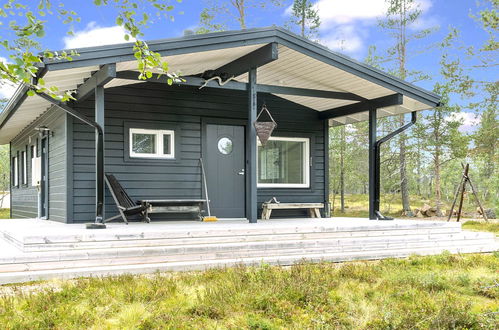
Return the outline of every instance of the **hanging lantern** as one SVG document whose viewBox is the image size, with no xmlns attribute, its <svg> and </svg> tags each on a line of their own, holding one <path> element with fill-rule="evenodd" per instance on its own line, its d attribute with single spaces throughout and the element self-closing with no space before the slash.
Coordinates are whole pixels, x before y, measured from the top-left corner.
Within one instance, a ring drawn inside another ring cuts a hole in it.
<svg viewBox="0 0 499 330">
<path fill-rule="evenodd" d="M 262 145 L 264 148 L 273 131 L 277 126 L 277 124 L 274 120 L 270 113 L 265 104 L 264 104 L 254 123 L 254 126 L 256 130 L 256 133 Z M 264 111 L 266 112 L 271 121 L 259 121 L 260 116 L 261 116 Z"/>
</svg>

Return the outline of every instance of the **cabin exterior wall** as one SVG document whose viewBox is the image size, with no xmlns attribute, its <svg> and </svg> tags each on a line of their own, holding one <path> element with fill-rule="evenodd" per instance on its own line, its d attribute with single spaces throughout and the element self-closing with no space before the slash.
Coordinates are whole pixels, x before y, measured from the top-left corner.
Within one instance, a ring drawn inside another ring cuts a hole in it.
<svg viewBox="0 0 499 330">
<path fill-rule="evenodd" d="M 152 199 L 199 198 L 203 197 L 199 159 L 202 155 L 202 145 L 203 125 L 208 122 L 224 124 L 228 122 L 234 122 L 246 125 L 248 108 L 247 93 L 228 90 L 206 89 L 200 90 L 194 87 L 169 86 L 156 83 L 141 83 L 105 89 L 105 171 L 115 175 L 133 199 Z M 261 203 L 275 197 L 283 202 L 325 202 L 324 191 L 324 122 L 319 120 L 316 111 L 271 95 L 259 95 L 259 108 L 264 101 L 278 124 L 273 136 L 298 137 L 310 137 L 310 188 L 258 188 L 259 215 Z M 70 119 L 72 131 L 68 137 L 72 153 L 68 158 L 73 165 L 70 172 L 68 186 L 72 195 L 72 205 L 68 206 L 68 222 L 87 222 L 94 219 L 95 197 L 95 150 L 93 129 L 75 119 Z M 127 131 L 129 127 L 170 129 L 176 131 L 176 160 L 167 160 L 131 159 L 128 154 L 128 138 Z M 94 100 L 90 99 L 74 106 L 77 110 L 93 118 Z M 106 218 L 118 213 L 109 191 L 106 187 Z M 307 214 L 301 211 L 287 212 L 275 212 L 276 216 L 298 216 Z"/>
<path fill-rule="evenodd" d="M 36 146 L 37 155 L 40 155 L 40 145 L 41 137 L 40 133 L 36 128 L 42 126 L 49 128 L 48 139 L 48 219 L 61 222 L 66 222 L 67 218 L 67 195 L 66 191 L 67 181 L 67 170 L 66 147 L 67 147 L 66 114 L 62 111 L 52 107 L 27 127 L 15 138 L 10 142 L 10 161 L 12 166 L 12 160 L 14 156 L 18 156 L 18 185 L 14 186 L 13 172 L 11 168 L 11 217 L 16 218 L 36 218 L 39 214 L 39 196 L 37 187 L 32 185 L 32 146 Z M 22 152 L 26 152 L 26 179 L 25 183 L 22 182 Z"/>
</svg>

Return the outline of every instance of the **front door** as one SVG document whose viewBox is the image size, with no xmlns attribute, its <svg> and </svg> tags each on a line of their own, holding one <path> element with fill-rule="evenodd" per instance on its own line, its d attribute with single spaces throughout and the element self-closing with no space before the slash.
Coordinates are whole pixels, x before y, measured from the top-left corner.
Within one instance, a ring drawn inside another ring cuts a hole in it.
<svg viewBox="0 0 499 330">
<path fill-rule="evenodd" d="M 41 139 L 40 154 L 41 159 L 40 194 L 40 218 L 44 219 L 48 219 L 48 202 L 49 204 L 48 197 L 48 137 L 46 136 Z"/>
<path fill-rule="evenodd" d="M 211 210 L 212 215 L 222 218 L 245 218 L 245 178 L 244 174 L 245 162 L 245 130 L 244 126 L 223 125 L 207 124 L 206 129 L 206 138 L 204 151 L 205 155 L 207 184 Z"/>
</svg>

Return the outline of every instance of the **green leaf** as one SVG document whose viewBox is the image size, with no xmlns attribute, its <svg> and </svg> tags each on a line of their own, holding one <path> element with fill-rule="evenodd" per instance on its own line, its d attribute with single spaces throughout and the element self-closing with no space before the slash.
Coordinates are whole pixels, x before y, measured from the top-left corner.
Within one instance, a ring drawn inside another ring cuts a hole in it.
<svg viewBox="0 0 499 330">
<path fill-rule="evenodd" d="M 36 94 L 35 91 L 34 91 L 30 89 L 30 90 L 27 91 L 27 95 L 30 96 L 34 96 Z"/>
</svg>

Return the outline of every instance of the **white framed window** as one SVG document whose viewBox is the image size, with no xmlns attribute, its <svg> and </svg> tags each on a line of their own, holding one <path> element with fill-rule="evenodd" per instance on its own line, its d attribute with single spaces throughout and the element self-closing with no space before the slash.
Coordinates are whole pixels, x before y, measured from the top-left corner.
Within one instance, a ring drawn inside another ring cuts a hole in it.
<svg viewBox="0 0 499 330">
<path fill-rule="evenodd" d="M 131 158 L 150 158 L 173 159 L 175 156 L 175 135 L 173 130 L 163 130 L 149 129 L 129 128 L 129 154 Z"/>
<path fill-rule="evenodd" d="M 264 148 L 258 140 L 257 163 L 257 186 L 261 188 L 306 188 L 310 187 L 310 138 L 280 137 L 271 137 Z"/>
<path fill-rule="evenodd" d="M 19 175 L 18 171 L 19 167 L 19 160 L 17 156 L 14 156 L 12 160 L 12 184 L 14 187 L 18 187 L 19 185 Z"/>
<path fill-rule="evenodd" d="M 26 151 L 22 151 L 21 154 L 21 184 L 23 185 L 27 185 L 27 158 Z"/>
</svg>

